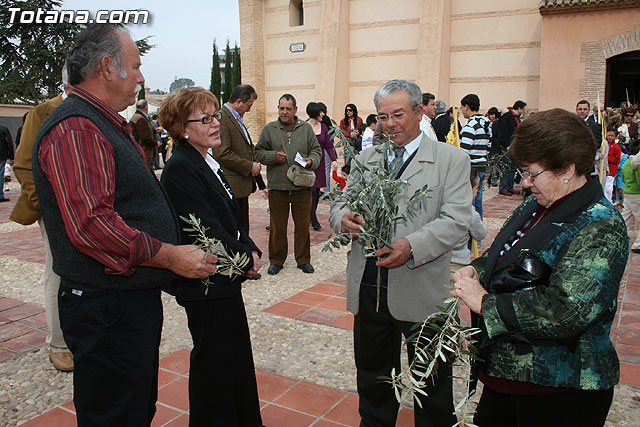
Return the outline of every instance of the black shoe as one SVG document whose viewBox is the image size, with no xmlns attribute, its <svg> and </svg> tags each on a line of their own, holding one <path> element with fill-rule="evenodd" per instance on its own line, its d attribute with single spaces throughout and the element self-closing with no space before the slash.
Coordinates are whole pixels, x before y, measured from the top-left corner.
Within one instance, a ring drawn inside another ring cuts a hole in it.
<svg viewBox="0 0 640 427">
<path fill-rule="evenodd" d="M 631 252 L 636 253 L 640 253 L 640 249 L 631 249 Z"/>
<path fill-rule="evenodd" d="M 10 201 L 10 199 L 5 197 L 1 197 L 3 198 L 0 198 L 0 202 L 6 202 Z"/>
<path fill-rule="evenodd" d="M 260 273 L 256 273 L 256 274 L 248 279 L 253 280 L 259 280 L 261 278 L 261 274 Z"/>
<path fill-rule="evenodd" d="M 275 275 L 279 273 L 283 268 L 283 266 L 278 265 L 274 264 L 270 264 L 270 265 L 267 272 L 270 275 Z"/>
<path fill-rule="evenodd" d="M 314 230 L 318 231 L 319 230 L 322 228 L 319 222 L 317 221 L 312 221 L 311 224 Z"/>
<path fill-rule="evenodd" d="M 305 263 L 307 264 L 299 265 L 297 268 L 301 269 L 303 272 L 309 274 L 314 273 L 315 270 L 314 269 L 310 263 Z"/>
<path fill-rule="evenodd" d="M 266 230 L 270 230 L 270 226 L 268 225 L 266 226 L 265 227 Z"/>
</svg>

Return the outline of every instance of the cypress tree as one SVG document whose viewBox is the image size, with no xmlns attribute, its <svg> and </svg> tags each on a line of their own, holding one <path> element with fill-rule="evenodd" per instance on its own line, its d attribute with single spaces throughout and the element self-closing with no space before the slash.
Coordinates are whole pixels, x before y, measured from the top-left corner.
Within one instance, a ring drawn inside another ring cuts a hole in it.
<svg viewBox="0 0 640 427">
<path fill-rule="evenodd" d="M 232 87 L 234 88 L 241 84 L 241 67 L 240 50 L 236 43 L 234 48 L 233 55 L 233 60 L 232 77 L 233 75 Z"/>
<path fill-rule="evenodd" d="M 215 39 L 214 38 L 213 45 L 213 55 L 212 59 L 211 80 L 210 90 L 215 96 L 220 101 L 221 87 L 220 60 L 218 51 Z"/>
<path fill-rule="evenodd" d="M 222 95 L 222 103 L 226 103 L 233 88 L 232 83 L 233 83 L 232 70 L 232 62 L 233 60 L 231 50 L 229 44 L 229 40 L 227 40 L 225 51 L 225 56 L 224 79 L 224 91 Z"/>
</svg>

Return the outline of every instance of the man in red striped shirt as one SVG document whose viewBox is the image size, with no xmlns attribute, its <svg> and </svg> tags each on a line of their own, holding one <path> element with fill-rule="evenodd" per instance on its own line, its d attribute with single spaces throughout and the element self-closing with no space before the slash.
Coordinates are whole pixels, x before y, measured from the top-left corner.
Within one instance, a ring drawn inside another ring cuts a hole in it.
<svg viewBox="0 0 640 427">
<path fill-rule="evenodd" d="M 58 300 L 62 331 L 74 358 L 74 400 L 79 425 L 130 426 L 149 425 L 154 415 L 157 391 L 158 352 L 162 322 L 162 306 L 159 289 L 172 281 L 176 274 L 192 278 L 205 278 L 214 271 L 217 260 L 191 245 L 179 245 L 179 226 L 167 197 L 154 174 L 147 166 L 143 150 L 132 138 L 130 125 L 118 112 L 135 103 L 136 93 L 144 83 L 138 49 L 133 41 L 122 29 L 107 25 L 91 25 L 81 34 L 68 60 L 69 81 L 74 90 L 45 121 L 35 139 L 33 173 L 43 220 L 50 239 L 54 270 L 61 278 Z"/>
</svg>

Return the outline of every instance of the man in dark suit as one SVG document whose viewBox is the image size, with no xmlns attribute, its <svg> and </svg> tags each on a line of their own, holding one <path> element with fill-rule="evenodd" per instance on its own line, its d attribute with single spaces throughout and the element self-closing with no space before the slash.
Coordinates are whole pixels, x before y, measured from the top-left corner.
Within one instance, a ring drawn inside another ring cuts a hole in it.
<svg viewBox="0 0 640 427">
<path fill-rule="evenodd" d="M 251 85 L 239 85 L 232 92 L 228 101 L 221 109 L 220 139 L 222 144 L 212 149 L 214 157 L 221 165 L 227 180 L 239 205 L 240 221 L 241 229 L 249 234 L 249 209 L 248 196 L 256 190 L 256 185 L 262 190 L 265 197 L 267 190 L 260 174 L 261 166 L 254 158 L 254 146 L 248 131 L 244 125 L 243 120 L 244 114 L 249 112 L 258 95 Z"/>
<path fill-rule="evenodd" d="M 603 155 L 600 149 L 602 140 L 602 129 L 601 124 L 594 120 L 593 115 L 589 115 L 590 105 L 588 101 L 583 99 L 579 101 L 576 106 L 576 114 L 582 119 L 583 119 L 593 134 L 597 145 L 599 149 L 596 151 L 596 155 L 594 159 L 594 167 L 589 176 L 596 178 L 599 177 L 600 165 L 601 161 L 600 160 Z M 608 159 L 608 144 L 605 144 L 604 157 Z M 604 161 L 605 173 L 605 177 L 608 170 L 608 162 Z M 604 186 L 606 179 L 602 179 L 603 186 Z"/>
<path fill-rule="evenodd" d="M 520 122 L 520 118 L 527 104 L 521 100 L 517 100 L 514 104 L 512 109 L 500 117 L 498 125 L 498 132 L 497 139 L 499 143 L 501 151 L 503 155 L 501 160 L 503 165 L 503 169 L 499 187 L 499 194 L 509 196 L 516 194 L 520 194 L 520 192 L 514 189 L 514 177 L 516 169 L 516 165 L 511 162 L 506 154 L 514 132 Z"/>
<path fill-rule="evenodd" d="M 594 119 L 593 115 L 589 116 L 590 107 L 590 103 L 583 99 L 578 102 L 576 106 L 576 114 L 585 121 L 586 124 L 588 125 L 597 141 L 602 141 L 601 129 L 601 125 Z"/>
<path fill-rule="evenodd" d="M 152 125 L 148 113 L 148 104 L 146 100 L 142 99 L 137 101 L 136 106 L 136 111 L 129 122 L 132 128 L 133 137 L 143 149 L 145 153 L 147 163 L 150 169 L 153 169 L 154 151 L 157 146 Z"/>
</svg>

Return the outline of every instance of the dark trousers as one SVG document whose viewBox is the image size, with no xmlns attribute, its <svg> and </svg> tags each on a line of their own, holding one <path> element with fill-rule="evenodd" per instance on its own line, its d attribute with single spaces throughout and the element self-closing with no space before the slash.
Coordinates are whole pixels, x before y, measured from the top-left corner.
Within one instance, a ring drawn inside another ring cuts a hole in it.
<svg viewBox="0 0 640 427">
<path fill-rule="evenodd" d="M 312 204 L 310 217 L 310 221 L 311 223 L 318 222 L 317 216 L 316 212 L 320 197 L 321 188 L 312 188 Z"/>
<path fill-rule="evenodd" d="M 209 427 L 213 426 L 230 427 L 257 427 L 262 425 L 249 330 L 242 295 L 232 297 L 197 301 L 179 301 L 185 307 L 188 318 L 188 325 L 194 344 L 190 357 L 189 389 L 190 427 Z"/>
<path fill-rule="evenodd" d="M 499 190 L 500 192 L 509 191 L 514 189 L 514 178 L 516 170 L 516 166 L 512 163 L 505 152 L 501 159 L 502 167 L 502 175 L 500 179 Z"/>
<path fill-rule="evenodd" d="M 239 210 L 238 213 L 240 221 L 240 229 L 245 231 L 249 235 L 249 206 L 248 197 L 244 197 L 242 198 L 235 198 L 239 206 Z"/>
<path fill-rule="evenodd" d="M 499 393 L 485 386 L 478 407 L 473 423 L 480 427 L 561 427 L 573 426 L 590 427 L 603 427 L 612 402 L 614 389 L 593 391 L 589 390 L 574 390 L 542 395 L 516 395 Z"/>
<path fill-rule="evenodd" d="M 70 287 L 68 282 L 62 278 L 58 296 L 60 322 L 65 341 L 73 356 L 74 364 L 74 404 L 76 409 L 78 426 L 149 426 L 155 413 L 155 404 L 157 399 L 159 347 L 163 316 L 160 289 L 116 292 L 80 292 Z"/>
<path fill-rule="evenodd" d="M 401 372 L 401 336 L 409 337 L 415 333 L 412 322 L 397 321 L 388 311 L 386 287 L 381 289 L 380 310 L 376 313 L 376 287 L 361 285 L 360 290 L 360 307 L 354 321 L 354 349 L 357 372 L 357 385 L 359 397 L 359 411 L 361 418 L 361 427 L 395 427 L 399 404 L 396 399 L 391 385 L 380 380 L 379 376 L 390 376 L 392 369 Z M 452 363 L 438 363 L 437 378 L 434 385 L 429 379 L 425 390 L 429 397 L 421 397 L 422 409 L 414 402 L 415 427 L 449 427 L 458 422 L 454 413 L 452 389 Z M 415 353 L 413 345 L 408 345 L 408 356 L 411 361 Z"/>
<path fill-rule="evenodd" d="M 287 257 L 288 249 L 287 230 L 290 208 L 294 223 L 294 254 L 298 266 L 305 264 L 310 262 L 310 233 L 309 229 L 312 200 L 311 195 L 311 188 L 299 190 L 289 191 L 269 190 L 270 223 L 269 246 L 269 257 L 270 263 L 282 266 Z"/>
</svg>

